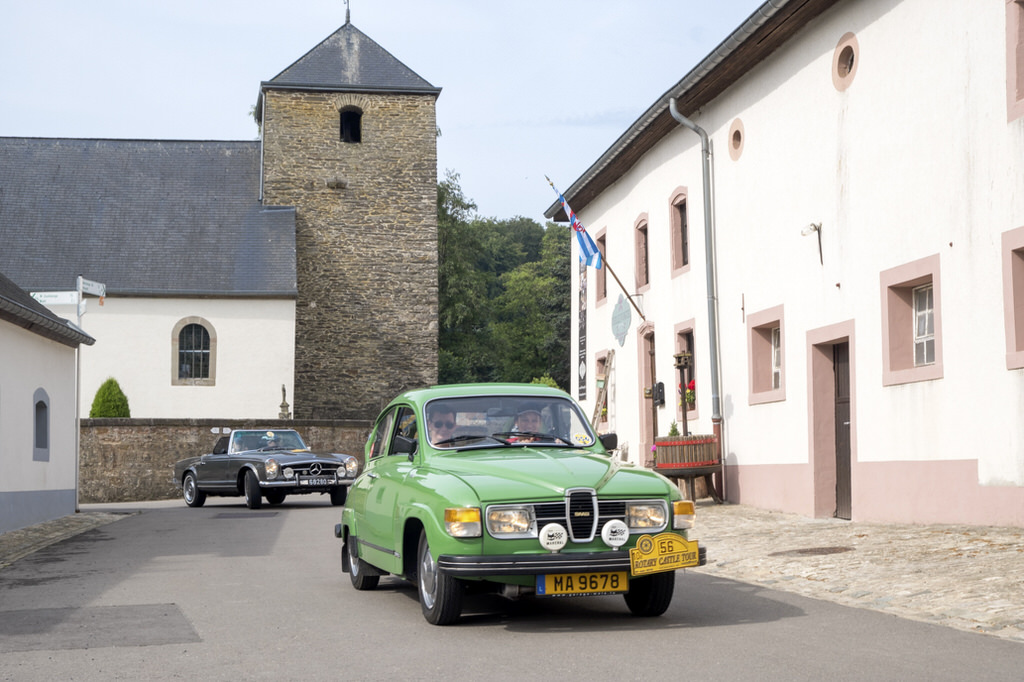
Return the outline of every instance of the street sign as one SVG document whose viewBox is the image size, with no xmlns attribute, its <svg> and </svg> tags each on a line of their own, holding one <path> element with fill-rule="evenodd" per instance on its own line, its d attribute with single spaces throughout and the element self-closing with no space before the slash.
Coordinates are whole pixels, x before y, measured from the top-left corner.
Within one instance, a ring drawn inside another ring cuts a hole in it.
<svg viewBox="0 0 1024 682">
<path fill-rule="evenodd" d="M 79 303 L 79 296 L 77 291 L 56 291 L 54 292 L 32 292 L 30 295 L 39 302 L 45 305 L 73 305 Z"/>
<path fill-rule="evenodd" d="M 79 277 L 79 288 L 83 293 L 105 298 L 105 284 L 96 282 Z"/>
</svg>

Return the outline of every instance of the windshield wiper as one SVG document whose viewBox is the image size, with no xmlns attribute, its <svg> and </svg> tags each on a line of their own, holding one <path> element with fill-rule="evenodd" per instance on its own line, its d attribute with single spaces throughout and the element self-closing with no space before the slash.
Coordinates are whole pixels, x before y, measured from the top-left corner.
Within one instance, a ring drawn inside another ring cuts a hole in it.
<svg viewBox="0 0 1024 682">
<path fill-rule="evenodd" d="M 492 439 L 507 444 L 507 441 L 488 435 L 483 435 L 461 434 L 463 435 L 454 436 L 431 444 L 437 446 L 449 445 L 473 440 Z"/>
<path fill-rule="evenodd" d="M 497 437 L 502 436 L 516 439 L 523 438 L 534 439 L 530 442 L 535 442 L 539 440 L 559 441 L 570 446 L 575 447 L 575 445 L 566 439 L 556 435 L 533 432 L 512 431 L 502 432 L 493 434 L 496 440 L 500 440 L 507 443 L 514 443 L 518 441 L 505 441 Z"/>
</svg>

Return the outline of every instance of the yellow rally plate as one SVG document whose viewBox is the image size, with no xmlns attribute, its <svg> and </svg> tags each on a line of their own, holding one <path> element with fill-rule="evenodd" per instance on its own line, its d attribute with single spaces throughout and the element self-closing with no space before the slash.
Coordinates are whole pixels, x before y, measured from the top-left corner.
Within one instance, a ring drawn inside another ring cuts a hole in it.
<svg viewBox="0 0 1024 682">
<path fill-rule="evenodd" d="M 566 574 L 545 574 L 536 576 L 536 596 L 594 595 L 624 592 L 628 591 L 628 576 L 625 571 L 613 572 Z"/>
<path fill-rule="evenodd" d="M 662 533 L 656 536 L 644 535 L 638 538 L 635 548 L 630 550 L 630 564 L 632 575 L 638 576 L 699 565 L 699 550 L 697 542 L 687 540 L 673 533 Z"/>
</svg>

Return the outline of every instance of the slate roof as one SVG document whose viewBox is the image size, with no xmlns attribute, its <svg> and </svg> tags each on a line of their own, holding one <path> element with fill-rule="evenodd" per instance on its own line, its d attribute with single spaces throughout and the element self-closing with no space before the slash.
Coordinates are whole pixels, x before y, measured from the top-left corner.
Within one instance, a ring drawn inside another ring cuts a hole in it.
<svg viewBox="0 0 1024 682">
<path fill-rule="evenodd" d="M 261 84 L 261 92 L 269 87 L 274 88 L 360 92 L 389 92 L 407 94 L 430 94 L 436 97 L 441 91 L 422 78 L 350 23 L 346 23 L 340 28 L 272 79 Z"/>
<path fill-rule="evenodd" d="M 154 141 L 0 137 L 0 270 L 25 291 L 75 290 L 77 275 L 106 285 L 108 295 L 160 296 L 293 297 L 297 295 L 295 256 L 295 209 L 288 207 L 263 207 L 260 202 L 260 149 L 257 141 Z"/>
<path fill-rule="evenodd" d="M 23 290 L 7 277 L 0 273 L 0 319 L 24 328 L 39 335 L 72 347 L 82 343 L 93 345 L 95 340 L 76 326 L 53 313 Z"/>
</svg>

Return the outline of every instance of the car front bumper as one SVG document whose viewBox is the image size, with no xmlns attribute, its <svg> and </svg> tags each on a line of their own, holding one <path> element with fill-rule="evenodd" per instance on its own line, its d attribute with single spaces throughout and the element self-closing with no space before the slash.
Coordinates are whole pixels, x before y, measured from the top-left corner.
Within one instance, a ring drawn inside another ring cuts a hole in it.
<svg viewBox="0 0 1024 682">
<path fill-rule="evenodd" d="M 576 573 L 591 572 L 630 571 L 630 559 L 628 551 L 607 551 L 603 552 L 569 553 L 556 553 L 529 555 L 462 556 L 458 555 L 440 555 L 437 560 L 437 570 L 456 577 L 478 577 L 545 574 L 550 573 Z M 707 565 L 706 547 L 699 545 L 699 566 Z"/>
<path fill-rule="evenodd" d="M 296 492 L 307 491 L 324 491 L 341 486 L 346 487 L 353 485 L 355 479 L 344 479 L 338 480 L 327 485 L 301 485 L 294 480 L 282 479 L 284 480 L 264 481 L 260 481 L 260 488 L 283 488 L 295 490 Z"/>
</svg>

